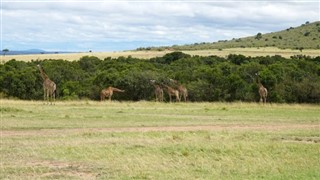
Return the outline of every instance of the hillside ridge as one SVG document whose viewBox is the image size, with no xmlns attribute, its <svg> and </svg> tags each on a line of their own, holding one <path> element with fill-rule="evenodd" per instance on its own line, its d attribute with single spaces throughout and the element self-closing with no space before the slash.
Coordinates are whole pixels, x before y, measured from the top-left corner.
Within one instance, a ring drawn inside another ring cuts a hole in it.
<svg viewBox="0 0 320 180">
<path fill-rule="evenodd" d="M 234 38 L 231 40 L 220 40 L 217 42 L 206 42 L 190 44 L 182 45 L 165 46 L 157 47 L 143 47 L 135 49 L 137 50 L 158 50 L 160 51 L 169 49 L 172 50 L 198 50 L 217 49 L 236 48 L 259 47 L 276 47 L 282 49 L 296 49 L 300 50 L 307 49 L 320 49 L 320 21 L 312 22 L 313 23 L 307 22 L 297 27 L 290 27 L 284 30 L 275 32 L 267 33 L 263 34 L 259 32 L 255 35 L 247 37 L 239 38 Z"/>
</svg>

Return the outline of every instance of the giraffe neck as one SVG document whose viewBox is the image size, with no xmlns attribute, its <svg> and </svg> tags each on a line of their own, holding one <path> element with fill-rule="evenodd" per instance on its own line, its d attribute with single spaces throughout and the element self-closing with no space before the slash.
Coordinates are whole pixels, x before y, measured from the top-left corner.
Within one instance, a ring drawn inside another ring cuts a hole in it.
<svg viewBox="0 0 320 180">
<path fill-rule="evenodd" d="M 261 82 L 259 76 L 257 76 L 257 81 L 256 81 L 259 87 L 263 87 L 262 83 Z"/>
<path fill-rule="evenodd" d="M 125 91 L 117 88 L 111 87 L 112 90 L 118 92 L 123 92 Z"/>
<path fill-rule="evenodd" d="M 167 89 L 168 91 L 173 92 L 176 90 L 171 87 L 166 85 L 164 85 Z"/>
<path fill-rule="evenodd" d="M 164 84 L 162 85 L 168 89 L 170 89 L 172 88 Z"/>
<path fill-rule="evenodd" d="M 50 78 L 46 75 L 46 74 L 42 68 L 43 67 L 39 67 L 40 73 L 41 76 L 43 80 L 46 80 Z"/>
<path fill-rule="evenodd" d="M 264 87 L 261 83 L 260 81 L 258 84 L 260 88 L 263 88 Z"/>
</svg>

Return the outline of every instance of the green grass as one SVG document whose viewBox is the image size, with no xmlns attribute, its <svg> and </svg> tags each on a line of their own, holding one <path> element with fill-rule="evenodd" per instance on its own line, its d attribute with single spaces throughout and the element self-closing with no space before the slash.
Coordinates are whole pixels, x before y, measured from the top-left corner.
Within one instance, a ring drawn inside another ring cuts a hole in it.
<svg viewBox="0 0 320 180">
<path fill-rule="evenodd" d="M 80 101 L 58 102 L 54 105 L 45 105 L 41 102 L 33 101 L 23 101 L 1 100 L 1 162 L 0 179 L 319 179 L 320 157 L 320 135 L 319 131 L 320 115 L 320 105 L 276 104 L 263 105 L 254 103 L 174 103 L 136 102 L 106 102 Z M 176 130 L 172 127 L 195 127 L 198 126 L 213 127 L 212 129 Z M 154 129 L 145 130 L 149 127 Z"/>
</svg>

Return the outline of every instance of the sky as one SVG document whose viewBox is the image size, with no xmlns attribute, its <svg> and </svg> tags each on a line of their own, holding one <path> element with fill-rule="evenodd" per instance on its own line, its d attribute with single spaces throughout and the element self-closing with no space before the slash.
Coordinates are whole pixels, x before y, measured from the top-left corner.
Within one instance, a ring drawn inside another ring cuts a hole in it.
<svg viewBox="0 0 320 180">
<path fill-rule="evenodd" d="M 198 1 L 182 0 L 177 1 L 161 0 L 133 0 L 129 1 L 121 0 L 95 0 L 91 1 L 77 0 L 1 0 L 1 49 L 17 50 L 38 49 L 49 51 L 70 51 L 83 52 L 92 51 L 97 52 L 131 50 L 139 47 L 180 45 L 207 42 L 213 42 L 256 35 L 258 32 L 265 33 L 283 30 L 292 27 L 296 27 L 308 22 L 320 21 L 320 0 L 264 0 L 260 1 L 252 0 L 226 0 L 222 1 L 214 0 L 202 0 Z"/>
</svg>

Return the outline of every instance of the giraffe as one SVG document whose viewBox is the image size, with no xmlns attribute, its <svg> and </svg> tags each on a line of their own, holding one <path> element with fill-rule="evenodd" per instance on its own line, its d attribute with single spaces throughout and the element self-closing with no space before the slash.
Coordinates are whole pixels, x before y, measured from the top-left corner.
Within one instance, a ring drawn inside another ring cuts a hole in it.
<svg viewBox="0 0 320 180">
<path fill-rule="evenodd" d="M 268 93 L 267 89 L 263 86 L 260 80 L 259 75 L 258 73 L 255 74 L 257 78 L 257 83 L 259 87 L 260 102 L 266 103 Z"/>
<path fill-rule="evenodd" d="M 105 97 L 109 97 L 109 100 L 110 102 L 113 94 L 113 92 L 125 92 L 124 90 L 118 89 L 110 86 L 106 88 L 102 90 L 101 89 L 100 96 L 100 101 L 106 100 L 105 99 Z"/>
<path fill-rule="evenodd" d="M 51 80 L 49 78 L 45 72 L 43 68 L 39 63 L 37 66 L 40 71 L 40 74 L 43 80 L 44 99 L 45 102 L 47 99 L 48 103 L 50 100 L 50 96 L 51 98 L 51 100 L 55 101 L 56 91 L 56 84 Z"/>
<path fill-rule="evenodd" d="M 179 82 L 173 79 L 170 79 L 171 82 L 175 84 L 176 87 L 177 85 L 177 89 L 179 92 L 180 97 L 178 98 L 182 99 L 183 96 L 184 101 L 187 102 L 188 92 L 187 88 L 179 83 Z"/>
<path fill-rule="evenodd" d="M 171 102 L 172 98 L 172 96 L 176 96 L 176 102 L 180 102 L 179 91 L 167 85 L 161 83 L 161 84 L 167 92 L 168 93 L 170 102 Z"/>
<path fill-rule="evenodd" d="M 154 83 L 157 81 L 153 80 L 150 80 L 150 81 L 153 85 L 155 89 L 155 93 L 156 99 L 154 100 L 161 102 L 163 102 L 163 90 L 160 85 Z"/>
</svg>

